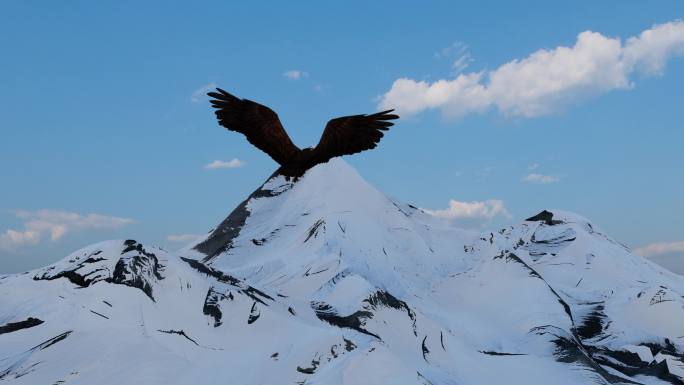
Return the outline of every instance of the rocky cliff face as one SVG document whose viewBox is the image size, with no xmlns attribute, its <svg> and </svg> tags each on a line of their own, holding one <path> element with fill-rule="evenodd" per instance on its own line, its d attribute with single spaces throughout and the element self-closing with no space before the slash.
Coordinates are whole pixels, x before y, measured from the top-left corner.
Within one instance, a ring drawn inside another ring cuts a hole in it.
<svg viewBox="0 0 684 385">
<path fill-rule="evenodd" d="M 0 381 L 15 384 L 57 383 L 74 384 L 289 384 L 530 384 L 683 383 L 684 279 L 632 254 L 584 218 L 557 210 L 544 211 L 515 226 L 481 234 L 454 228 L 412 206 L 393 201 L 365 182 L 341 159 L 317 166 L 296 182 L 273 175 L 202 240 L 172 254 L 131 240 L 105 242 L 81 249 L 56 264 L 37 271 L 0 278 Z"/>
</svg>

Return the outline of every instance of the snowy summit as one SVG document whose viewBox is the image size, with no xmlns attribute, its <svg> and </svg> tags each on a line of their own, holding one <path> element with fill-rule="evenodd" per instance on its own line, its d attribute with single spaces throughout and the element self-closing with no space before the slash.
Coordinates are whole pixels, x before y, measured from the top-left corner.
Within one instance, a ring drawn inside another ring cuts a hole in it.
<svg viewBox="0 0 684 385">
<path fill-rule="evenodd" d="M 414 207 L 392 200 L 367 183 L 345 161 L 334 159 L 311 169 L 295 182 L 274 174 L 201 240 L 173 253 L 132 240 L 108 241 L 88 246 L 43 269 L 0 277 L 0 382 L 11 384 L 359 384 L 681 384 L 684 379 L 684 279 L 630 252 L 583 217 L 556 210 L 544 211 L 515 226 L 481 234 L 456 228 Z"/>
</svg>

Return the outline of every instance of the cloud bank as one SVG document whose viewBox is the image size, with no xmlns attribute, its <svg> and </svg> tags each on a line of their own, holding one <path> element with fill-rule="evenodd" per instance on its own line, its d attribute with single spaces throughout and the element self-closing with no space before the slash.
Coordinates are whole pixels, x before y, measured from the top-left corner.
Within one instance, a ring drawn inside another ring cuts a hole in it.
<svg viewBox="0 0 684 385">
<path fill-rule="evenodd" d="M 684 253 L 684 241 L 673 242 L 655 243 L 651 244 L 635 249 L 633 253 L 646 257 L 652 257 L 661 255 L 665 254 L 676 253 Z"/>
<path fill-rule="evenodd" d="M 0 249 L 10 250 L 22 246 L 36 244 L 48 236 L 51 241 L 56 241 L 62 238 L 66 233 L 92 229 L 116 229 L 134 222 L 132 219 L 108 216 L 97 214 L 89 214 L 83 215 L 67 211 L 48 209 L 34 211 L 18 210 L 14 212 L 16 217 L 24 221 L 24 231 L 9 229 L 0 234 Z"/>
<path fill-rule="evenodd" d="M 511 215 L 505 207 L 504 202 L 500 200 L 470 201 L 459 201 L 451 199 L 446 209 L 434 210 L 422 208 L 422 210 L 429 214 L 434 216 L 451 220 L 467 227 L 471 226 L 475 227 L 485 225 L 495 218 L 500 217 L 511 218 Z"/>
<path fill-rule="evenodd" d="M 389 91 L 380 97 L 379 109 L 396 108 L 399 113 L 406 115 L 416 114 L 426 110 L 439 109 L 444 117 L 456 119 L 472 113 L 483 113 L 494 108 L 504 115 L 528 118 L 551 114 L 583 100 L 615 90 L 632 88 L 634 84 L 630 77 L 636 73 L 647 75 L 661 75 L 670 57 L 684 55 L 684 21 L 678 20 L 656 25 L 623 42 L 618 38 L 611 38 L 596 32 L 586 31 L 580 33 L 572 47 L 560 46 L 550 50 L 541 49 L 522 59 L 515 59 L 490 71 L 462 73 L 452 79 L 443 79 L 432 82 L 403 78 L 395 80 Z"/>
</svg>

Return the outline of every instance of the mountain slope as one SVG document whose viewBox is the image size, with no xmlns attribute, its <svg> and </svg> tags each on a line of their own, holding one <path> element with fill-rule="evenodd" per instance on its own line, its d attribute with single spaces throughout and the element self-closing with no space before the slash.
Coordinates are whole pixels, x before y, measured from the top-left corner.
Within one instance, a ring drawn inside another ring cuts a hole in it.
<svg viewBox="0 0 684 385">
<path fill-rule="evenodd" d="M 394 202 L 361 179 L 347 164 L 338 159 L 314 168 L 296 182 L 273 175 L 202 240 L 172 254 L 131 240 L 105 242 L 89 246 L 44 269 L 0 278 L 0 381 L 15 384 L 104 384 L 127 383 L 162 384 L 531 384 L 683 383 L 682 355 L 684 334 L 683 279 L 629 252 L 582 217 L 557 210 L 545 211 L 513 227 L 483 234 L 457 229 L 409 205 Z"/>
</svg>

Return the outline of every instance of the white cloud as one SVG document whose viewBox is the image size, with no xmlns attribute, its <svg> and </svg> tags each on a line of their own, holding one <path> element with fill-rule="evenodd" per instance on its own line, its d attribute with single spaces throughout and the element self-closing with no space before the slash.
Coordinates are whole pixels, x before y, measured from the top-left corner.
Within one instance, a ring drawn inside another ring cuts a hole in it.
<svg viewBox="0 0 684 385">
<path fill-rule="evenodd" d="M 121 227 L 128 224 L 133 223 L 133 220 L 125 218 L 107 216 L 98 214 L 89 214 L 83 215 L 76 213 L 59 210 L 47 209 L 34 211 L 19 210 L 15 211 L 15 216 L 24 221 L 24 231 L 9 229 L 0 235 L 0 249 L 11 249 L 25 245 L 33 245 L 38 243 L 45 237 L 49 235 L 50 241 L 56 241 L 60 239 L 69 232 L 72 232 L 91 229 L 101 229 L 106 228 L 113 229 Z"/>
<path fill-rule="evenodd" d="M 471 113 L 482 113 L 492 108 L 507 116 L 533 117 L 554 113 L 582 100 L 614 90 L 633 88 L 633 83 L 628 76 L 636 72 L 648 75 L 661 74 L 669 57 L 684 54 L 684 21 L 677 21 L 656 25 L 637 36 L 629 38 L 624 45 L 619 38 L 613 38 L 591 31 L 580 32 L 574 45 L 570 47 L 560 46 L 550 50 L 541 49 L 522 59 L 515 59 L 491 71 L 463 73 L 452 79 L 442 79 L 434 82 L 418 81 L 408 78 L 397 78 L 388 92 L 380 97 L 380 109 L 396 108 L 399 113 L 406 115 L 414 114 L 430 109 L 439 109 L 446 118 L 458 118 Z"/>
<path fill-rule="evenodd" d="M 30 230 L 22 231 L 24 232 L 8 229 L 4 233 L 0 234 L 0 249 L 10 249 L 21 246 L 37 244 L 40 240 L 40 233 Z"/>
<path fill-rule="evenodd" d="M 190 98 L 192 102 L 200 102 L 206 99 L 207 97 L 207 92 L 212 91 L 218 86 L 213 82 L 211 82 L 197 89 L 192 93 L 191 98 Z"/>
<path fill-rule="evenodd" d="M 533 163 L 528 166 L 528 170 L 535 170 L 539 168 L 541 166 L 537 163 Z"/>
<path fill-rule="evenodd" d="M 297 80 L 308 77 L 308 73 L 300 70 L 288 70 L 283 73 L 283 76 L 291 80 Z"/>
<path fill-rule="evenodd" d="M 657 256 L 665 254 L 674 253 L 684 253 L 684 241 L 679 241 L 675 242 L 671 242 L 655 243 L 651 244 L 635 249 L 634 252 L 635 253 L 642 256 L 649 257 Z"/>
<path fill-rule="evenodd" d="M 510 213 L 506 209 L 503 201 L 499 200 L 473 201 L 468 202 L 453 200 L 449 200 L 449 207 L 441 210 L 435 210 L 423 209 L 426 213 L 439 217 L 449 219 L 469 219 L 490 220 L 498 216 L 511 217 Z"/>
<path fill-rule="evenodd" d="M 203 167 L 209 169 L 227 169 L 243 167 L 247 163 L 243 161 L 236 158 L 228 161 L 215 160 Z"/>
<path fill-rule="evenodd" d="M 540 174 L 538 173 L 531 173 L 522 178 L 523 181 L 532 183 L 536 183 L 547 184 L 559 182 L 560 178 L 556 176 Z"/>
<path fill-rule="evenodd" d="M 637 37 L 632 37 L 627 40 L 624 49 L 624 59 L 627 65 L 633 67 L 646 74 L 662 74 L 665 68 L 668 59 L 673 56 L 684 55 L 684 23 L 681 19 L 673 22 L 657 25 L 650 29 L 644 31 Z"/>
<path fill-rule="evenodd" d="M 180 234 L 176 235 L 168 235 L 167 238 L 168 241 L 177 242 L 190 242 L 198 239 L 202 236 L 194 234 L 193 234 Z"/>
</svg>

